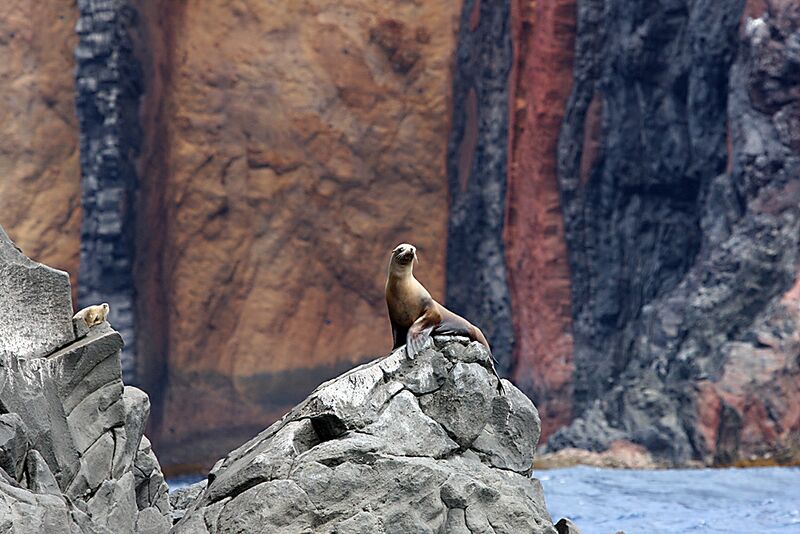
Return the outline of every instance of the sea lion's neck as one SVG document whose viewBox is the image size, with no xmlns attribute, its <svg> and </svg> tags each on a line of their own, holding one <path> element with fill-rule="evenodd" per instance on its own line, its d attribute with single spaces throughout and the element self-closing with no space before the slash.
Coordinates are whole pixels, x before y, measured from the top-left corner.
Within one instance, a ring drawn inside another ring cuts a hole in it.
<svg viewBox="0 0 800 534">
<path fill-rule="evenodd" d="M 405 280 L 413 277 L 413 269 L 412 264 L 404 265 L 400 265 L 396 263 L 392 262 L 389 267 L 388 277 L 391 279 L 401 280 Z"/>
</svg>

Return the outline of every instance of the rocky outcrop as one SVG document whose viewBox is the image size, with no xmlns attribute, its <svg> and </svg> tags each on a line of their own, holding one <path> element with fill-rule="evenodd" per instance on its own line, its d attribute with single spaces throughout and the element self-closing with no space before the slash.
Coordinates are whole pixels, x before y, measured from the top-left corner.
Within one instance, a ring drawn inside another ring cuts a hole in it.
<svg viewBox="0 0 800 534">
<path fill-rule="evenodd" d="M 754 453 L 768 454 L 789 446 L 800 430 L 796 395 L 799 375 L 796 283 L 800 229 L 800 148 L 797 125 L 800 9 L 795 3 L 775 1 L 763 18 L 749 22 L 734 65 L 741 2 L 700 3 L 676 12 L 655 4 L 642 14 L 634 10 L 599 11 L 602 3 L 586 3 L 579 11 L 582 23 L 591 28 L 577 46 L 584 58 L 576 69 L 576 87 L 560 145 L 560 175 L 571 255 L 575 309 L 576 404 L 584 411 L 572 424 L 549 440 L 550 447 L 576 446 L 600 451 L 621 438 L 644 446 L 663 460 L 680 463 L 693 459 L 726 464 Z M 580 175 L 581 139 L 593 95 L 601 95 L 603 123 L 600 153 L 586 178 Z M 658 50 L 673 49 L 673 60 L 664 65 L 664 55 L 646 53 L 657 40 Z M 625 20 L 641 17 L 635 26 Z"/>
<path fill-rule="evenodd" d="M 78 122 L 74 109 L 74 60 L 71 52 L 77 40 L 74 29 L 79 14 L 74 3 L 55 0 L 32 2 L 25 0 L 5 0 L 0 5 L 0 91 L 3 97 L 0 109 L 0 223 L 24 251 L 48 264 L 74 274 L 73 287 L 77 281 L 81 216 Z"/>
<path fill-rule="evenodd" d="M 0 282 L 5 284 L 0 292 L 0 399 L 0 531 L 9 533 L 164 534 L 170 529 L 168 489 L 154 455 L 143 435 L 150 407 L 146 393 L 122 383 L 120 361 L 121 337 L 107 322 L 89 329 L 81 320 L 73 326 L 68 274 L 33 262 L 21 254 L 0 227 Z M 136 526 L 147 524 L 148 530 Z"/>
<path fill-rule="evenodd" d="M 278 418 L 321 382 L 392 347 L 382 290 L 389 251 L 401 241 L 415 242 L 421 252 L 423 283 L 439 298 L 443 297 L 447 215 L 447 191 L 444 166 L 449 115 L 448 98 L 460 2 L 369 2 L 246 0 L 236 4 L 163 2 L 140 10 L 153 54 L 145 68 L 158 98 L 145 97 L 143 164 L 137 255 L 137 281 L 140 327 L 145 330 L 142 382 L 157 404 L 153 438 L 163 462 L 186 469 L 203 468 Z"/>
<path fill-rule="evenodd" d="M 555 534 L 539 482 L 531 476 L 534 451 L 539 435 L 539 419 L 535 406 L 516 388 L 505 380 L 506 395 L 498 394 L 488 352 L 477 343 L 466 345 L 466 340 L 437 338 L 434 347 L 419 354 L 415 361 L 409 361 L 402 350 L 348 372 L 324 384 L 274 425 L 218 462 L 208 476 L 208 486 L 173 530 L 174 534 L 221 532 L 341 533 L 476 532 Z"/>
</svg>

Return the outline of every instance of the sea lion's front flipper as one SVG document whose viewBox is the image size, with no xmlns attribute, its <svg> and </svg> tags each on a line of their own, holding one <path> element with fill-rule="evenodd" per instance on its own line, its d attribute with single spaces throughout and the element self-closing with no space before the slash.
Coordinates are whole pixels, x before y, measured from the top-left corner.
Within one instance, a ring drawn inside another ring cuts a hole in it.
<svg viewBox="0 0 800 534">
<path fill-rule="evenodd" d="M 393 351 L 406 344 L 408 331 L 408 328 L 404 328 L 391 321 L 392 334 L 393 342 Z"/>
<path fill-rule="evenodd" d="M 440 317 L 433 308 L 427 311 L 414 322 L 408 330 L 406 345 L 406 354 L 408 358 L 413 360 L 417 354 L 429 346 L 432 342 L 431 334 L 435 326 L 439 323 Z"/>
</svg>

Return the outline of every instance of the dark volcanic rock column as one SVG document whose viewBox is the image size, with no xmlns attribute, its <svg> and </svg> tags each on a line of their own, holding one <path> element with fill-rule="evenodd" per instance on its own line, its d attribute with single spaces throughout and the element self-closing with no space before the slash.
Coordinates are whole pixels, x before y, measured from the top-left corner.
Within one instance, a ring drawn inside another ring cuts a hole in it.
<svg viewBox="0 0 800 534">
<path fill-rule="evenodd" d="M 580 5 L 575 89 L 560 142 L 559 169 L 571 257 L 575 311 L 576 402 L 584 412 L 570 427 L 552 437 L 549 444 L 604 449 L 617 438 L 641 443 L 663 459 L 680 463 L 693 458 L 728 463 L 761 446 L 761 451 L 782 446 L 798 425 L 793 420 L 797 374 L 797 360 L 787 356 L 796 346 L 796 326 L 791 287 L 797 272 L 798 232 L 798 179 L 796 129 L 797 63 L 794 43 L 798 18 L 786 2 L 772 2 L 770 18 L 748 24 L 749 40 L 740 47 L 738 33 L 743 1 L 643 5 L 635 9 L 626 2 L 593 2 Z M 590 143 L 593 112 L 601 115 L 600 145 Z M 599 23 L 608 30 L 604 36 L 596 31 Z"/>
<path fill-rule="evenodd" d="M 463 2 L 453 89 L 453 119 L 447 156 L 448 183 L 450 190 L 450 212 L 447 248 L 447 282 L 446 303 L 449 308 L 478 325 L 484 332 L 491 343 L 494 355 L 500 361 L 499 372 L 508 375 L 512 367 L 513 333 L 510 302 L 506 272 L 503 233 L 506 193 L 508 153 L 508 78 L 512 61 L 510 0 L 494 2 L 470 0 Z"/>
<path fill-rule="evenodd" d="M 580 2 L 575 84 L 561 136 L 559 170 L 572 270 L 575 324 L 576 402 L 580 409 L 610 387 L 630 360 L 630 346 L 624 346 L 624 330 L 635 322 L 643 306 L 675 287 L 691 265 L 699 248 L 701 235 L 697 205 L 703 188 L 725 168 L 727 75 L 733 54 L 741 1 L 701 2 L 695 4 L 644 2 L 640 4 L 613 0 Z M 599 147 L 591 144 L 593 121 L 601 120 Z"/>
<path fill-rule="evenodd" d="M 137 183 L 136 158 L 141 137 L 137 115 L 139 99 L 143 91 L 139 63 L 134 56 L 130 30 L 136 19 L 136 12 L 123 0 L 98 1 L 79 0 L 80 17 L 76 30 L 80 38 L 75 53 L 77 62 L 76 83 L 76 103 L 80 125 L 83 217 L 81 239 L 78 303 L 79 307 L 106 301 L 110 303 L 113 321 L 126 343 L 122 364 L 127 381 L 132 379 L 136 351 L 134 305 L 135 292 L 132 275 L 134 234 L 133 227 L 133 204 Z"/>
<path fill-rule="evenodd" d="M 545 438 L 571 420 L 572 383 L 574 370 L 572 356 L 570 276 L 556 168 L 558 135 L 571 88 L 576 17 L 575 0 L 550 0 L 545 2 L 515 2 L 514 19 L 515 66 L 511 81 L 512 119 L 506 219 L 504 232 L 508 269 L 508 277 L 514 320 L 514 378 L 517 385 L 530 393 L 536 399 L 542 420 L 542 433 Z"/>
</svg>

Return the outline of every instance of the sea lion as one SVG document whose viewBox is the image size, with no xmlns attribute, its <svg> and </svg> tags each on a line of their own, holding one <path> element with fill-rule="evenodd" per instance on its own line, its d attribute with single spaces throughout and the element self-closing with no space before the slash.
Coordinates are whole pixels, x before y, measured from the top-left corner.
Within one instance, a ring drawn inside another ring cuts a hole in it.
<svg viewBox="0 0 800 534">
<path fill-rule="evenodd" d="M 485 346 L 491 355 L 490 345 L 481 330 L 462 317 L 452 312 L 434 300 L 426 289 L 413 275 L 413 261 L 418 261 L 415 246 L 408 244 L 399 244 L 392 252 L 388 270 L 385 293 L 393 337 L 393 350 L 406 344 L 406 354 L 409 359 L 414 359 L 418 353 L 429 345 L 433 335 L 455 335 L 464 336 Z M 490 362 L 494 374 L 498 380 L 498 391 L 503 392 L 503 387 L 491 357 Z"/>
<path fill-rule="evenodd" d="M 109 303 L 103 303 L 100 305 L 89 306 L 81 310 L 74 315 L 73 319 L 83 319 L 89 328 L 105 322 L 107 316 L 110 311 Z"/>
</svg>

